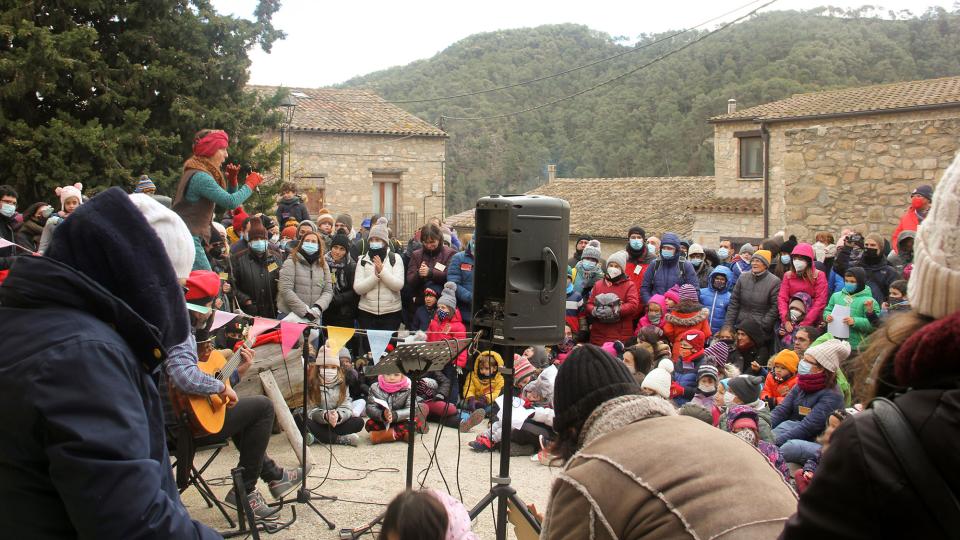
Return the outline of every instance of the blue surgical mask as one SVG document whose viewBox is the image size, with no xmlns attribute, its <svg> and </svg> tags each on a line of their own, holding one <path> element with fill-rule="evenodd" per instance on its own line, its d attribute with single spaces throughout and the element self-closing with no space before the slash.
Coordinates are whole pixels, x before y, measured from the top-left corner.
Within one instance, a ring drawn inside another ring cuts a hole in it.
<svg viewBox="0 0 960 540">
<path fill-rule="evenodd" d="M 258 253 L 262 253 L 266 251 L 268 244 L 267 240 L 263 239 L 255 240 L 249 241 L 249 245 L 252 250 Z"/>
<path fill-rule="evenodd" d="M 805 360 L 800 360 L 797 371 L 797 375 L 803 375 L 810 374 L 812 369 L 812 364 L 811 364 Z"/>
<path fill-rule="evenodd" d="M 643 249 L 644 243 L 643 239 L 629 239 L 629 245 L 633 250 L 637 251 Z"/>
<path fill-rule="evenodd" d="M 787 254 L 785 254 L 780 256 L 780 260 L 782 264 L 786 265 L 790 264 L 791 260 L 791 255 Z"/>
<path fill-rule="evenodd" d="M 308 255 L 312 255 L 316 253 L 319 249 L 319 245 L 314 242 L 303 242 L 300 248 L 302 251 Z"/>
<path fill-rule="evenodd" d="M 379 250 L 383 248 L 384 244 L 381 242 L 374 241 L 376 242 L 370 242 L 369 247 L 372 250 Z"/>
<path fill-rule="evenodd" d="M 651 255 L 655 255 L 657 249 L 655 245 L 651 243 L 647 243 L 647 252 Z"/>
<path fill-rule="evenodd" d="M 574 287 L 572 283 L 568 283 L 566 287 L 566 293 L 567 295 L 571 294 L 574 290 Z"/>
<path fill-rule="evenodd" d="M 4 203 L 0 207 L 0 214 L 8 218 L 13 217 L 16 212 L 16 207 L 14 204 Z"/>
<path fill-rule="evenodd" d="M 591 260 L 587 260 L 585 259 L 581 261 L 581 265 L 583 269 L 589 271 L 593 270 L 597 267 L 597 263 Z"/>
<path fill-rule="evenodd" d="M 665 260 L 672 260 L 676 255 L 676 251 L 671 248 L 672 249 L 661 249 L 661 257 Z"/>
<path fill-rule="evenodd" d="M 696 258 L 692 258 L 688 260 L 694 267 L 698 267 L 702 264 L 702 259 Z"/>
<path fill-rule="evenodd" d="M 725 260 L 729 255 L 729 250 L 726 248 L 722 247 L 718 249 L 717 253 L 719 257 L 721 260 Z"/>
<path fill-rule="evenodd" d="M 849 294 L 852 294 L 856 289 L 857 288 L 857 284 L 851 283 L 844 283 L 843 290 L 845 292 Z"/>
</svg>

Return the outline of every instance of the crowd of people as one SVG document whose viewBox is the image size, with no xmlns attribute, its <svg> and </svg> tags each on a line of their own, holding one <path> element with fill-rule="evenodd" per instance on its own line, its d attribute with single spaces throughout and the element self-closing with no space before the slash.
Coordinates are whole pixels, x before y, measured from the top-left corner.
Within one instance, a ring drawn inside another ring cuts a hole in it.
<svg viewBox="0 0 960 540">
<path fill-rule="evenodd" d="M 0 186 L 0 278 L 0 315 L 8 354 L 0 366 L 0 417 L 17 441 L 2 448 L 3 492 L 12 512 L 35 513 L 40 506 L 54 516 L 37 525 L 18 521 L 23 538 L 42 528 L 45 534 L 115 537 L 144 526 L 177 537 L 212 537 L 212 531 L 189 518 L 179 501 L 166 458 L 187 421 L 172 394 L 209 396 L 229 405 L 223 430 L 195 438 L 196 444 L 234 440 L 250 505 L 260 519 L 276 513 L 256 488 L 262 480 L 276 499 L 295 489 L 303 470 L 280 468 L 265 454 L 275 413 L 267 397 L 237 397 L 230 385 L 199 370 L 204 348 L 236 350 L 243 360 L 229 382 L 236 383 L 254 361 L 257 342 L 245 342 L 242 330 L 254 316 L 358 329 L 358 336 L 334 351 L 320 331 L 306 383 L 311 406 L 293 413 L 315 443 L 353 446 L 408 440 L 410 427 L 425 433 L 434 422 L 467 432 L 484 425 L 467 444 L 476 452 L 498 451 L 504 429 L 512 429 L 513 455 L 530 455 L 545 465 L 563 465 L 543 519 L 544 538 L 711 537 L 735 531 L 744 538 L 869 537 L 923 531 L 942 538 L 945 523 L 918 493 L 926 484 L 899 465 L 900 452 L 874 421 L 873 397 L 892 398 L 920 442 L 904 452 L 930 460 L 953 494 L 960 484 L 954 469 L 958 415 L 955 361 L 960 303 L 960 160 L 949 169 L 937 189 L 919 185 L 893 237 L 849 229 L 802 239 L 782 233 L 756 243 L 703 246 L 666 230 L 656 237 L 638 225 L 627 227 L 623 247 L 604 257 L 602 243 L 586 235 L 579 237 L 567 268 L 565 334 L 561 343 L 527 348 L 513 359 L 514 403 L 503 403 L 505 359 L 495 350 L 466 351 L 414 386 L 404 375 L 367 376 L 372 354 L 361 334 L 368 329 L 394 332 L 394 341 L 436 341 L 469 336 L 476 243 L 433 218 L 408 238 L 397 238 L 385 216 L 356 217 L 323 209 L 314 221 L 293 184 L 283 184 L 275 213 L 247 215 L 242 205 L 264 179 L 226 163 L 229 138 L 222 130 L 200 131 L 172 198 L 162 197 L 149 177 L 140 177 L 132 195 L 114 187 L 88 199 L 79 183 L 56 189 L 60 209 L 40 201 L 23 208 L 11 186 Z M 460 539 L 470 528 L 456 504 L 439 493 L 406 493 L 391 504 L 394 531 L 403 531 L 405 511 Z M 138 510 L 132 516 L 105 521 L 105 500 Z M 893 504 L 915 518 L 874 517 L 872 511 Z M 245 315 L 213 331 L 215 309 Z M 502 426 L 504 407 L 512 407 L 513 425 Z"/>
</svg>

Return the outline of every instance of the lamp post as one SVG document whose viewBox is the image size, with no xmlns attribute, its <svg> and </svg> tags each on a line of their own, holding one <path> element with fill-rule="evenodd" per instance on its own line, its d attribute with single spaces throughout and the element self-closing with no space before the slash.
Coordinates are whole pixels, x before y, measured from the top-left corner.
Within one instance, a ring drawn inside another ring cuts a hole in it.
<svg viewBox="0 0 960 540">
<path fill-rule="evenodd" d="M 292 124 L 293 117 L 295 112 L 296 102 L 294 97 L 288 93 L 281 101 L 279 105 L 283 110 L 284 117 L 280 127 L 281 158 L 280 169 L 280 179 L 281 185 L 285 180 L 285 171 L 286 151 L 284 147 L 286 142 L 285 134 Z"/>
</svg>

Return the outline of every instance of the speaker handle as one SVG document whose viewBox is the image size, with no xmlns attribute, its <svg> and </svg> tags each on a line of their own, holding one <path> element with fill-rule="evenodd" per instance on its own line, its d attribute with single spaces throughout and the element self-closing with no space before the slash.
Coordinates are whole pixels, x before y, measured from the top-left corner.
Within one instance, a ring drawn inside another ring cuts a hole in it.
<svg viewBox="0 0 960 540">
<path fill-rule="evenodd" d="M 555 290 L 557 286 L 556 282 L 551 284 L 550 281 L 555 268 L 559 276 L 559 262 L 553 250 L 549 246 L 542 249 L 541 255 L 544 265 L 543 289 L 541 290 L 539 295 L 541 304 L 548 304 L 550 300 L 550 296 Z"/>
</svg>

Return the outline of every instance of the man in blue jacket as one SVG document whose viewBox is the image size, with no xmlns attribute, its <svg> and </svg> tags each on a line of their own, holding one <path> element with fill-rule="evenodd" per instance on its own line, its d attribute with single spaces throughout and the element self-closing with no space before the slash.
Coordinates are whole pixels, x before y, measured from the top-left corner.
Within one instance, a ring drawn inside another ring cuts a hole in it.
<svg viewBox="0 0 960 540">
<path fill-rule="evenodd" d="M 652 296 L 665 293 L 675 285 L 689 284 L 699 289 L 698 277 L 692 264 L 686 261 L 680 261 L 680 239 L 675 233 L 666 232 L 661 239 L 660 256 L 644 273 L 643 284 L 640 292 L 644 306 L 648 304 Z"/>
<path fill-rule="evenodd" d="M 180 501 L 166 448 L 159 393 L 151 376 L 173 346 L 187 339 L 189 324 L 177 273 L 158 234 L 120 188 L 111 188 L 80 207 L 58 227 L 45 257 L 19 257 L 0 290 L 0 328 L 4 328 L 4 354 L 0 355 L 0 425 L 4 426 L 0 455 L 0 519 L 8 538 L 221 538 L 214 531 L 192 520 Z M 186 227 L 180 222 L 180 252 L 189 250 Z M 187 275 L 193 259 L 187 264 L 178 259 L 178 273 Z"/>
<path fill-rule="evenodd" d="M 474 259 L 474 241 L 472 237 L 464 250 L 453 255 L 450 260 L 449 265 L 447 279 L 457 284 L 456 294 L 458 303 L 458 307 L 465 326 L 469 327 L 472 315 L 472 294 Z"/>
</svg>

